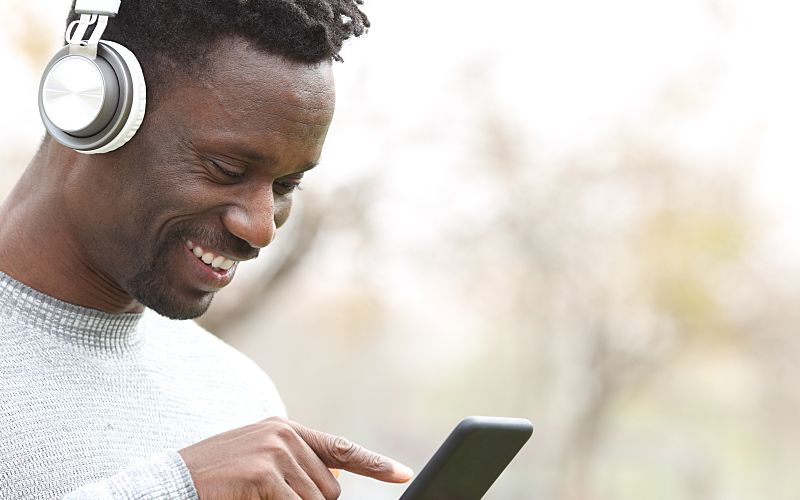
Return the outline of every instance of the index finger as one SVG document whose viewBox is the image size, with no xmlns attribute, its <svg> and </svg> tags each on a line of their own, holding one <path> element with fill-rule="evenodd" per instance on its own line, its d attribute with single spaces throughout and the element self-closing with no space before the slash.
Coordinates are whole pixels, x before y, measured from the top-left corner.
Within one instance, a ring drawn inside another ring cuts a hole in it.
<svg viewBox="0 0 800 500">
<path fill-rule="evenodd" d="M 413 471 L 408 467 L 390 458 L 371 451 L 344 438 L 308 428 L 290 420 L 289 424 L 295 431 L 309 446 L 327 467 L 347 470 L 353 473 L 387 482 L 398 483 L 406 482 L 413 477 Z"/>
</svg>

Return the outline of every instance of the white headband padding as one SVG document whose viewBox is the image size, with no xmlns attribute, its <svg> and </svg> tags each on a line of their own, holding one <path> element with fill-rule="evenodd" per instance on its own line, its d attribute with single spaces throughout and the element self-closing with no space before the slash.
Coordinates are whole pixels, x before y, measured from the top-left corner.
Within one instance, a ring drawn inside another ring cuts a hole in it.
<svg viewBox="0 0 800 500">
<path fill-rule="evenodd" d="M 121 0 L 76 0 L 75 12 L 79 14 L 98 14 L 102 15 L 113 16 L 117 14 L 120 6 Z"/>
</svg>

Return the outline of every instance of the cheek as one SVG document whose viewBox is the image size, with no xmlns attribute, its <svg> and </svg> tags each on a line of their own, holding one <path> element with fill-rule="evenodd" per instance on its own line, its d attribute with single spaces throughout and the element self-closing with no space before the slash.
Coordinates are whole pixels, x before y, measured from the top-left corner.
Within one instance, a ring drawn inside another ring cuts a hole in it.
<svg viewBox="0 0 800 500">
<path fill-rule="evenodd" d="M 207 205 L 212 194 L 205 186 L 205 179 L 190 158 L 173 151 L 169 151 L 164 154 L 154 155 L 141 162 L 134 179 L 129 179 L 128 186 L 133 186 L 139 193 L 137 197 L 138 204 L 136 212 L 140 221 L 149 225 L 163 223 L 163 219 L 182 214 L 191 213 L 199 206 Z"/>
</svg>

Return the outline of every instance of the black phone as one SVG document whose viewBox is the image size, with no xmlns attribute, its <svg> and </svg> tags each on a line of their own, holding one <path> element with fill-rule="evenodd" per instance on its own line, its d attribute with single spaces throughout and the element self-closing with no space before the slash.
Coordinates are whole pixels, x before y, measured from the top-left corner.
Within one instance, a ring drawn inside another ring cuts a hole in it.
<svg viewBox="0 0 800 500">
<path fill-rule="evenodd" d="M 532 422 L 522 418 L 490 417 L 473 416 L 466 418 L 459 423 L 401 496 L 400 500 L 480 500 L 498 477 L 529 439 L 533 432 Z"/>
</svg>

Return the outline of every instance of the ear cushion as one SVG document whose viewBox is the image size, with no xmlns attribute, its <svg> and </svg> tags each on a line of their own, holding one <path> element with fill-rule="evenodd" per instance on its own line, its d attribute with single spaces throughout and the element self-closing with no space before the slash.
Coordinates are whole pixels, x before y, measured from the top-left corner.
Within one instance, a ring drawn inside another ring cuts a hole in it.
<svg viewBox="0 0 800 500">
<path fill-rule="evenodd" d="M 79 152 L 90 154 L 110 152 L 120 147 L 130 140 L 139 128 L 144 116 L 146 104 L 146 87 L 143 73 L 136 57 L 126 48 L 114 42 L 102 41 L 98 44 L 97 60 L 93 62 L 106 73 L 115 75 L 116 83 L 110 81 L 105 87 L 105 99 L 112 104 L 116 99 L 116 105 L 112 107 L 113 113 L 109 119 L 110 113 L 100 113 L 95 121 L 81 131 L 69 133 L 55 125 L 49 118 L 46 112 L 44 98 L 46 90 L 45 84 L 52 69 L 65 58 L 83 56 L 69 56 L 69 45 L 61 49 L 52 59 L 46 68 L 40 84 L 39 101 L 40 114 L 47 130 L 58 142 Z M 106 71 L 108 66 L 112 71 Z"/>
<path fill-rule="evenodd" d="M 95 150 L 85 151 L 90 154 L 110 152 L 124 145 L 133 137 L 139 128 L 144 118 L 146 106 L 146 84 L 142 69 L 135 55 L 125 47 L 117 43 L 109 41 L 101 41 L 100 44 L 106 45 L 122 57 L 126 65 L 131 83 L 131 105 L 127 119 L 118 134 L 106 145 Z"/>
</svg>

